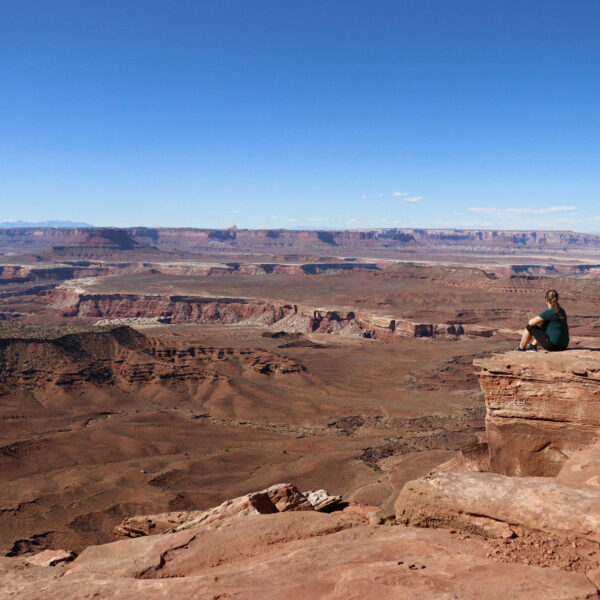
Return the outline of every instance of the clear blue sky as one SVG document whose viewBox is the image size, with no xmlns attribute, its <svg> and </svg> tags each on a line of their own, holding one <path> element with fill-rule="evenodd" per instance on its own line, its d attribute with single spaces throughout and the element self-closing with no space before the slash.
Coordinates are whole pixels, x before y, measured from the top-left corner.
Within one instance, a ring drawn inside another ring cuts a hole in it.
<svg viewBox="0 0 600 600">
<path fill-rule="evenodd" d="M 0 220 L 70 219 L 100 225 L 287 227 L 357 228 L 364 227 L 465 227 L 542 228 L 600 231 L 600 2 L 596 0 L 494 0 L 357 0 L 70 1 L 0 0 Z"/>
</svg>

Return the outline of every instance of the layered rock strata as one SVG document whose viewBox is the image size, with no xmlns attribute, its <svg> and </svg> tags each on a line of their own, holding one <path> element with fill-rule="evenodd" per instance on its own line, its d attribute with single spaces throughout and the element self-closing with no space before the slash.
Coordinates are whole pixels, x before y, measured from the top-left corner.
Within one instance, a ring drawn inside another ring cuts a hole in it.
<svg viewBox="0 0 600 600">
<path fill-rule="evenodd" d="M 577 351 L 557 353 L 527 353 L 511 352 L 475 362 L 481 369 L 480 380 L 485 396 L 487 441 L 464 448 L 462 454 L 425 477 L 405 484 L 395 505 L 397 520 L 404 524 L 423 527 L 447 527 L 492 537 L 510 537 L 523 530 L 582 539 L 600 543 L 600 444 L 596 442 L 600 437 L 600 362 L 596 351 Z"/>
<path fill-rule="evenodd" d="M 249 298 L 212 297 L 146 294 L 88 293 L 76 280 L 43 293 L 43 301 L 66 317 L 106 320 L 150 318 L 166 323 L 214 323 L 223 324 L 246 323 L 259 324 L 271 327 L 277 331 L 354 335 L 368 338 L 389 339 L 400 337 L 428 338 L 440 336 L 459 337 L 465 334 L 482 337 L 490 337 L 495 333 L 492 329 L 470 324 L 466 330 L 462 323 L 428 323 L 416 322 L 406 319 L 340 309 L 330 310 L 290 303 L 278 303 Z"/>
<path fill-rule="evenodd" d="M 155 248 L 191 252 L 223 250 L 299 253 L 308 252 L 325 252 L 330 255 L 333 249 L 339 255 L 367 256 L 396 254 L 400 252 L 414 252 L 419 249 L 495 254 L 541 254 L 572 250 L 582 253 L 598 254 L 600 247 L 600 235 L 564 231 L 532 231 L 432 229 L 384 229 L 323 231 L 303 230 L 271 230 L 168 228 L 150 228 L 141 227 L 130 229 L 96 228 L 0 228 L 0 251 L 13 251 L 17 249 L 35 251 L 51 247 L 60 248 L 80 246 L 126 250 L 134 248 Z"/>
<path fill-rule="evenodd" d="M 511 352 L 474 362 L 480 369 L 479 378 L 486 402 L 486 423 L 490 468 L 495 473 L 517 476 L 555 476 L 568 458 L 600 437 L 600 355 L 595 351 L 574 350 L 558 353 L 527 353 Z"/>
<path fill-rule="evenodd" d="M 214 367 L 215 363 L 234 362 L 247 372 L 265 375 L 285 375 L 304 372 L 304 367 L 296 361 L 264 351 L 233 348 L 211 348 L 200 346 L 175 347 L 161 344 L 160 340 L 149 338 L 127 326 L 99 328 L 74 328 L 70 330 L 19 325 L 0 322 L 0 370 L 3 375 L 0 385 L 0 392 L 32 390 L 38 392 L 62 390 L 83 385 L 109 386 L 139 392 L 157 382 L 172 387 L 179 382 L 184 384 L 225 378 Z M 62 402 L 51 395 L 43 394 L 44 402 Z"/>
<path fill-rule="evenodd" d="M 405 485 L 396 504 L 396 515 L 399 522 L 413 526 L 454 528 L 476 534 L 494 537 L 513 537 L 515 527 L 557 535 L 577 537 L 600 543 L 600 489 L 580 488 L 562 484 L 554 478 L 544 477 L 515 478 L 491 473 L 437 473 L 429 477 L 409 482 Z"/>
</svg>

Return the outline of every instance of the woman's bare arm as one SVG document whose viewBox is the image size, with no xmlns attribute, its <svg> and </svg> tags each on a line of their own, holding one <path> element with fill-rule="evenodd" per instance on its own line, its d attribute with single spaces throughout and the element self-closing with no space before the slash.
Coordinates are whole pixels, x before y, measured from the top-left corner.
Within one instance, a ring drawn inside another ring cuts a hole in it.
<svg viewBox="0 0 600 600">
<path fill-rule="evenodd" d="M 533 326 L 537 326 L 544 322 L 544 318 L 543 320 L 540 316 L 537 316 L 533 318 L 528 322 L 528 325 Z"/>
</svg>

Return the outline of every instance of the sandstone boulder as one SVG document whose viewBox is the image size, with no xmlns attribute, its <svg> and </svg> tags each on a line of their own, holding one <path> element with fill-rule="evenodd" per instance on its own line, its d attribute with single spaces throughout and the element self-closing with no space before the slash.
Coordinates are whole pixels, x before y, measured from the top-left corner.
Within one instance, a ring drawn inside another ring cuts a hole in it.
<svg viewBox="0 0 600 600">
<path fill-rule="evenodd" d="M 232 519 L 236 519 L 258 514 L 268 514 L 287 511 L 314 511 L 312 504 L 293 484 L 281 483 L 261 491 L 247 494 L 224 502 L 218 506 L 207 510 L 187 511 L 182 511 L 130 517 L 123 520 L 113 531 L 114 536 L 118 538 L 143 536 L 163 533 L 169 531 L 180 531 L 201 525 L 207 527 L 216 527 Z"/>
<path fill-rule="evenodd" d="M 518 478 L 489 473 L 456 473 L 440 472 L 406 484 L 395 504 L 397 521 L 405 524 L 423 527 L 447 527 L 493 537 L 503 537 L 512 535 L 511 525 L 558 535 L 578 537 L 600 542 L 600 490 L 584 489 L 562 484 L 553 478 Z"/>
<path fill-rule="evenodd" d="M 329 495 L 327 491 L 323 489 L 313 491 L 306 491 L 304 494 L 311 505 L 316 511 L 326 512 L 339 507 L 343 502 L 342 497 Z"/>
</svg>

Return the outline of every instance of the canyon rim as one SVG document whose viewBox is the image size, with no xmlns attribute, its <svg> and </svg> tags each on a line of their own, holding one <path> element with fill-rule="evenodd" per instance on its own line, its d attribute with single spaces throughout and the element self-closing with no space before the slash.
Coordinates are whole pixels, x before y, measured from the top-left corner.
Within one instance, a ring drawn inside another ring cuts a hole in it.
<svg viewBox="0 0 600 600">
<path fill-rule="evenodd" d="M 600 236 L 547 232 L 509 232 L 381 230 L 348 232 L 33 228 L 0 230 L 0 348 L 2 429 L 0 463 L 4 484 L 0 499 L 3 592 L 7 598 L 79 598 L 82 590 L 97 597 L 271 598 L 296 597 L 442 597 L 595 598 L 600 582 L 600 554 L 597 440 L 600 421 L 597 408 L 600 250 Z M 521 328 L 549 287 L 558 289 L 569 314 L 572 348 L 561 354 L 511 352 Z"/>
</svg>

